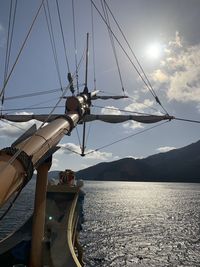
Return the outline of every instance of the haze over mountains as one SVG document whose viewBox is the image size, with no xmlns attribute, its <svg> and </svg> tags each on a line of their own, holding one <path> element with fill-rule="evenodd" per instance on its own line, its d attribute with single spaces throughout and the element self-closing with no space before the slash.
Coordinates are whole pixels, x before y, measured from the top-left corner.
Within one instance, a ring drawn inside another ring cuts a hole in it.
<svg viewBox="0 0 200 267">
<path fill-rule="evenodd" d="M 143 159 L 126 158 L 111 162 L 107 162 L 101 163 L 85 169 L 81 170 L 76 173 L 77 177 L 86 180 L 118 181 L 140 181 L 179 182 L 200 182 L 200 140 L 197 142 L 189 145 L 179 149 L 175 149 L 168 152 L 156 154 Z"/>
</svg>

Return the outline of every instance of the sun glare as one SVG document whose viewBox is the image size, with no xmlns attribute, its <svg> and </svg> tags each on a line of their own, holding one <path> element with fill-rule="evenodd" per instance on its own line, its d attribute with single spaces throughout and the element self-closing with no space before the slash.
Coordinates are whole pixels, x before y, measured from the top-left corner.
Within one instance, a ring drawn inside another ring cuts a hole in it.
<svg viewBox="0 0 200 267">
<path fill-rule="evenodd" d="M 148 57 L 152 59 L 156 59 L 160 58 L 160 57 L 162 53 L 162 47 L 160 43 L 154 43 L 150 44 L 147 48 L 146 53 Z"/>
</svg>

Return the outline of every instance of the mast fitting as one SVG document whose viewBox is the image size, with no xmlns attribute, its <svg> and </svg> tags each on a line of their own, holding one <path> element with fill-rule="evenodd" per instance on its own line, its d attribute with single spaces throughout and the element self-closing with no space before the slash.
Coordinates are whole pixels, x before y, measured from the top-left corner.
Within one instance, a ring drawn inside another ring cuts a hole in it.
<svg viewBox="0 0 200 267">
<path fill-rule="evenodd" d="M 22 165 L 25 171 L 24 180 L 24 186 L 32 177 L 34 169 L 33 168 L 33 164 L 30 156 L 29 156 L 23 151 L 21 151 L 19 155 L 16 158 Z M 18 153 L 19 151 L 20 150 L 14 147 L 6 147 L 0 151 L 0 154 L 4 154 L 4 153 L 12 157 Z"/>
</svg>

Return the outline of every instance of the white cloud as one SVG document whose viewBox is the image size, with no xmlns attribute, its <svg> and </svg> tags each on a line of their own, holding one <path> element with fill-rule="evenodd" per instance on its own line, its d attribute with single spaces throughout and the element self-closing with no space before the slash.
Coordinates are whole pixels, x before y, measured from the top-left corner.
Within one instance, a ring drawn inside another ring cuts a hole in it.
<svg viewBox="0 0 200 267">
<path fill-rule="evenodd" d="M 104 160 L 104 161 L 112 158 L 113 156 L 114 155 L 110 152 L 105 152 L 95 151 L 90 150 L 86 151 L 86 154 L 89 153 L 91 154 L 86 155 L 86 158 L 89 159 Z M 91 152 L 93 153 L 90 153 Z"/>
<path fill-rule="evenodd" d="M 117 108 L 113 106 L 107 106 L 101 109 L 101 114 L 118 115 L 122 114 L 121 113 L 121 111 Z"/>
<path fill-rule="evenodd" d="M 59 161 L 54 155 L 52 162 L 51 171 L 54 170 L 58 170 L 59 168 Z"/>
<path fill-rule="evenodd" d="M 103 160 L 107 160 L 113 157 L 113 154 L 109 152 L 94 151 L 91 149 L 85 151 L 85 159 L 90 159 Z M 74 152 L 80 154 L 81 152 L 81 150 L 79 146 L 75 144 L 71 143 L 65 143 L 67 144 L 62 144 L 60 145 L 61 149 L 56 153 L 61 154 L 73 154 Z"/>
<path fill-rule="evenodd" d="M 140 156 L 142 157 L 130 156 L 126 156 L 126 158 L 139 159 L 143 159 L 145 157 Z"/>
<path fill-rule="evenodd" d="M 170 101 L 174 100 L 184 102 L 192 101 L 196 102 L 200 102 L 200 44 L 193 46 L 187 46 L 183 42 L 178 32 L 176 33 L 175 39 L 169 43 L 165 51 L 166 55 L 165 59 L 161 63 L 160 68 L 155 71 L 151 76 L 153 81 L 157 83 L 156 86 L 161 88 L 166 87 L 166 96 Z"/>
<path fill-rule="evenodd" d="M 151 76 L 153 80 L 157 82 L 164 83 L 168 81 L 169 79 L 168 75 L 161 70 L 159 69 L 156 70 L 156 72 L 155 70 Z"/>
<path fill-rule="evenodd" d="M 41 123 L 35 120 L 33 120 L 25 122 L 18 123 L 12 122 L 10 122 L 6 120 L 1 120 L 0 123 L 0 136 L 2 137 L 4 136 L 10 138 L 16 138 L 23 134 L 26 130 L 27 130 L 34 124 L 36 124 L 38 128 Z M 16 113 L 16 115 L 29 115 L 33 113 L 21 112 L 20 113 Z"/>
<path fill-rule="evenodd" d="M 160 147 L 155 150 L 162 153 L 167 152 L 171 150 L 176 149 L 175 147 L 165 146 L 164 147 Z"/>
<path fill-rule="evenodd" d="M 72 143 L 67 143 L 63 144 L 58 145 L 61 147 L 59 151 L 58 149 L 58 152 L 55 153 L 59 154 L 72 154 L 76 153 L 80 154 L 81 152 L 80 146 L 77 145 Z"/>
<path fill-rule="evenodd" d="M 123 123 L 123 127 L 126 129 L 140 129 L 145 127 L 139 122 L 133 121 L 129 121 L 125 123 Z"/>
<path fill-rule="evenodd" d="M 136 112 L 147 112 L 147 110 L 153 106 L 154 102 L 148 99 L 145 99 L 143 102 L 139 103 L 134 102 L 125 107 L 126 112 L 127 111 Z"/>
<path fill-rule="evenodd" d="M 7 121 L 1 121 L 0 126 L 0 136 L 4 136 L 10 138 L 16 138 L 23 134 L 29 128 L 35 123 L 34 121 L 18 123 L 9 122 L 9 125 Z"/>
</svg>

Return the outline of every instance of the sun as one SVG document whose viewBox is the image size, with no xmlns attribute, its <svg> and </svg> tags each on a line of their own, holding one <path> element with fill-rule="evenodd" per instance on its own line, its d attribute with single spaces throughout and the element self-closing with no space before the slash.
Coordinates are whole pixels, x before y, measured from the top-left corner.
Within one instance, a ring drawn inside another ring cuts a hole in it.
<svg viewBox="0 0 200 267">
<path fill-rule="evenodd" d="M 157 59 L 161 57 L 162 51 L 162 45 L 159 43 L 153 43 L 151 44 L 147 47 L 146 52 L 147 56 L 152 59 Z"/>
</svg>

